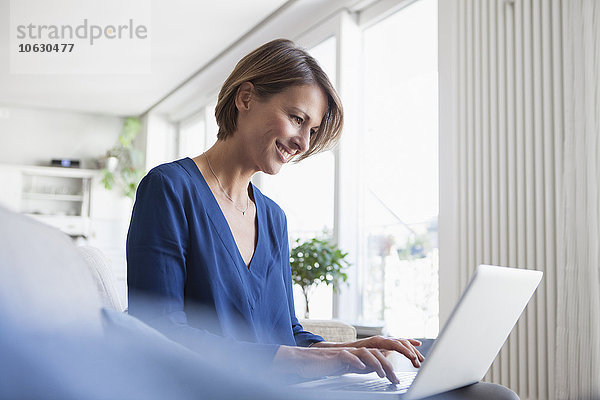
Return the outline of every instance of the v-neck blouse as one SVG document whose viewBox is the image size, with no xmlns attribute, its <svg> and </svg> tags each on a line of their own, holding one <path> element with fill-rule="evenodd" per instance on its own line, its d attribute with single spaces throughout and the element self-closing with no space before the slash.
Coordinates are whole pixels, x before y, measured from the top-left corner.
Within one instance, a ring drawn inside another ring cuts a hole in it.
<svg viewBox="0 0 600 400">
<path fill-rule="evenodd" d="M 324 339 L 304 330 L 295 316 L 293 299 L 286 217 L 281 208 L 252 185 L 258 220 L 257 242 L 254 254 L 248 267 L 243 260 L 227 221 L 203 176 L 192 159 L 186 158 L 155 167 L 145 176 L 138 188 L 127 239 L 127 253 L 129 313 L 156 327 L 175 340 L 199 349 L 209 336 L 214 339 L 214 334 L 240 341 L 255 343 L 254 350 L 274 356 L 278 345 L 293 345 L 306 346 Z"/>
</svg>

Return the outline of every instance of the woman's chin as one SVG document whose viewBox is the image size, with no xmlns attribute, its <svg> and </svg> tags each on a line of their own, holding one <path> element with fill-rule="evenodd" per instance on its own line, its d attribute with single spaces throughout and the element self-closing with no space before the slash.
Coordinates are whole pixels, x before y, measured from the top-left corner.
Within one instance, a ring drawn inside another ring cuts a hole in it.
<svg viewBox="0 0 600 400">
<path fill-rule="evenodd" d="M 283 165 L 278 163 L 274 165 L 270 165 L 265 168 L 262 169 L 262 172 L 269 175 L 275 175 L 279 173 Z"/>
</svg>

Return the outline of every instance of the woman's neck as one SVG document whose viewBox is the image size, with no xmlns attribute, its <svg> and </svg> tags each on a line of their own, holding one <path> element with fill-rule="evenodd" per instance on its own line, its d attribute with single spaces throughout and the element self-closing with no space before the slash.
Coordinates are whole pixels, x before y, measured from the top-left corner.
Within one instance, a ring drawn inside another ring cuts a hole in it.
<svg viewBox="0 0 600 400">
<path fill-rule="evenodd" d="M 239 146 L 235 146 L 231 138 L 227 140 L 219 140 L 198 159 L 202 162 L 206 162 L 210 176 L 236 203 L 242 203 L 247 199 L 248 193 L 248 186 L 253 175 L 257 172 L 246 165 L 246 155 L 239 151 Z"/>
</svg>

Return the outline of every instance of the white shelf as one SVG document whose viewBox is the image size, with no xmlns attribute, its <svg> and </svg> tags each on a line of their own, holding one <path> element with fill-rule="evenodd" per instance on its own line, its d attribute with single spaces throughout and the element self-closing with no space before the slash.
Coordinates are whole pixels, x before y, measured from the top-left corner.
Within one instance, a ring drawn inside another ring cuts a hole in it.
<svg viewBox="0 0 600 400">
<path fill-rule="evenodd" d="M 79 178 L 91 178 L 100 175 L 100 170 L 85 169 L 75 168 L 53 167 L 39 166 L 18 166 L 19 170 L 26 175 L 41 176 L 56 177 Z"/>
<path fill-rule="evenodd" d="M 55 194 L 47 193 L 49 194 L 43 193 L 32 193 L 24 192 L 22 194 L 23 198 L 39 200 L 63 201 L 72 201 L 79 202 L 84 200 L 84 196 L 82 195 Z"/>
</svg>

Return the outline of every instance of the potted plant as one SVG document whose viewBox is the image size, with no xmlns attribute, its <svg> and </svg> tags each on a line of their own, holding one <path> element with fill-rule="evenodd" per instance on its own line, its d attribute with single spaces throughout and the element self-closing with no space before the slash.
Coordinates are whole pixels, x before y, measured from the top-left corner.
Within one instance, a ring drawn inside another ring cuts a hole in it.
<svg viewBox="0 0 600 400">
<path fill-rule="evenodd" d="M 133 199 L 139 183 L 146 171 L 138 167 L 141 163 L 142 156 L 140 152 L 133 147 L 133 141 L 141 130 L 141 123 L 138 118 L 128 117 L 125 121 L 121 132 L 119 136 L 119 143 L 107 151 L 105 159 L 105 167 L 102 171 L 102 182 L 107 190 L 111 190 L 116 184 L 122 188 L 124 195 Z"/>
<path fill-rule="evenodd" d="M 298 239 L 295 241 L 296 245 L 291 249 L 290 260 L 293 282 L 297 284 L 301 287 L 305 301 L 305 318 L 309 318 L 309 300 L 310 292 L 313 287 L 323 283 L 327 285 L 332 285 L 334 291 L 338 292 L 340 281 L 346 282 L 347 278 L 347 274 L 342 271 L 351 264 L 345 259 L 348 253 L 344 253 L 334 244 L 328 239 L 313 238 L 305 241 Z"/>
</svg>

